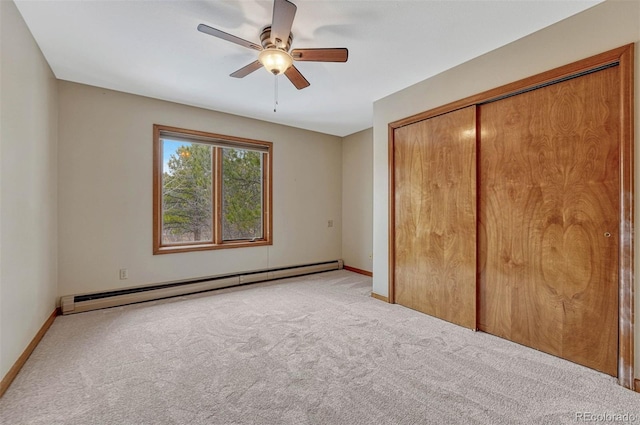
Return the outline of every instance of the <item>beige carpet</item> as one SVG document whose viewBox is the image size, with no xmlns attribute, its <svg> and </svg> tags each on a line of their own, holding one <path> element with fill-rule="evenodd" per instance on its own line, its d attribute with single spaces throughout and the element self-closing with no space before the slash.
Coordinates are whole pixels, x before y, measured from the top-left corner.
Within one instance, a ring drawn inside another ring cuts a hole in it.
<svg viewBox="0 0 640 425">
<path fill-rule="evenodd" d="M 614 415 L 630 414 L 640 424 L 640 394 L 619 387 L 614 378 L 483 333 L 476 333 L 396 305 L 392 305 L 370 298 L 371 279 L 346 271 L 337 271 L 168 300 L 59 317 L 0 402 L 0 424 L 415 424 L 576 424 L 576 414 L 609 415 L 608 419 L 625 419 Z"/>
</svg>

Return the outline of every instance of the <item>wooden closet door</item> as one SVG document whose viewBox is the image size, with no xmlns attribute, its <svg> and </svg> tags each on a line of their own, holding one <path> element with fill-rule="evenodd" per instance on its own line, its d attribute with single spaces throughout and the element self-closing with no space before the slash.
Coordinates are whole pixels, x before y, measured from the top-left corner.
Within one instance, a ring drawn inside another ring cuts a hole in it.
<svg viewBox="0 0 640 425">
<path fill-rule="evenodd" d="M 618 323 L 619 151 L 619 70 L 614 67 L 480 106 L 479 233 L 479 329 L 615 376 L 617 372 L 618 344 Z"/>
<path fill-rule="evenodd" d="M 394 278 L 396 303 L 475 330 L 476 324 L 476 157 L 475 151 L 476 114 L 473 106 L 395 129 L 394 136 L 395 222 L 395 263 Z"/>
</svg>

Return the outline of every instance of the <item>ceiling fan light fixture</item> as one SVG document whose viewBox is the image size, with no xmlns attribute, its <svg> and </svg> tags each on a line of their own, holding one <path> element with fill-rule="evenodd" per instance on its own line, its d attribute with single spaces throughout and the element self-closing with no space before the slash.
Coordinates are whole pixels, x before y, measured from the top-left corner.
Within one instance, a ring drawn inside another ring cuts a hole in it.
<svg viewBox="0 0 640 425">
<path fill-rule="evenodd" d="M 258 60 L 269 72 L 275 75 L 278 75 L 285 72 L 293 63 L 293 59 L 286 51 L 275 48 L 266 48 L 259 55 Z"/>
</svg>

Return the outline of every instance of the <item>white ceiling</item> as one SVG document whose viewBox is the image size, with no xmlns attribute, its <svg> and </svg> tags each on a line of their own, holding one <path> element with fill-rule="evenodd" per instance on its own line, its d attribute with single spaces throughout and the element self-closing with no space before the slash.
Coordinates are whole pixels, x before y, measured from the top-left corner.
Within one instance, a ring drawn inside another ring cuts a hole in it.
<svg viewBox="0 0 640 425">
<path fill-rule="evenodd" d="M 203 23 L 258 44 L 260 30 L 271 22 L 272 2 L 259 0 L 205 1 L 44 1 L 16 0 L 18 7 L 57 78 L 244 116 L 340 136 L 344 136 L 371 126 L 374 101 L 547 26 L 597 4 L 600 0 L 579 0 L 527 1 L 513 0 L 433 1 L 293 0 L 298 7 L 292 30 L 294 35 L 293 48 L 346 47 L 350 50 L 348 63 L 296 62 L 297 67 L 312 85 L 298 92 L 285 77 L 279 77 L 279 111 L 273 113 L 274 77 L 261 69 L 242 79 L 231 78 L 228 74 L 257 59 L 257 52 L 198 32 L 196 26 Z"/>
</svg>

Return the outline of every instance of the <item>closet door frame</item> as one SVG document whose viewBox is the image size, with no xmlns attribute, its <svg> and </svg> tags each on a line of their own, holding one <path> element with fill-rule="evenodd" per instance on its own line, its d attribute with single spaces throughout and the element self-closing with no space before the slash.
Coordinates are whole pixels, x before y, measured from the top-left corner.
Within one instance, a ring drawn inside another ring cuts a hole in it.
<svg viewBox="0 0 640 425">
<path fill-rule="evenodd" d="M 394 139 L 395 129 L 456 110 L 475 105 L 479 105 L 538 88 L 611 66 L 619 66 L 620 80 L 620 178 L 619 197 L 620 201 L 619 236 L 618 292 L 619 296 L 618 327 L 618 381 L 621 386 L 634 390 L 634 289 L 633 236 L 634 216 L 633 200 L 634 190 L 633 184 L 634 130 L 634 44 L 629 44 L 615 49 L 478 94 L 390 123 L 388 127 L 389 211 L 389 274 L 388 299 L 389 303 L 395 303 L 394 283 L 395 269 L 395 182 Z M 480 118 L 475 125 L 480 126 Z"/>
</svg>

